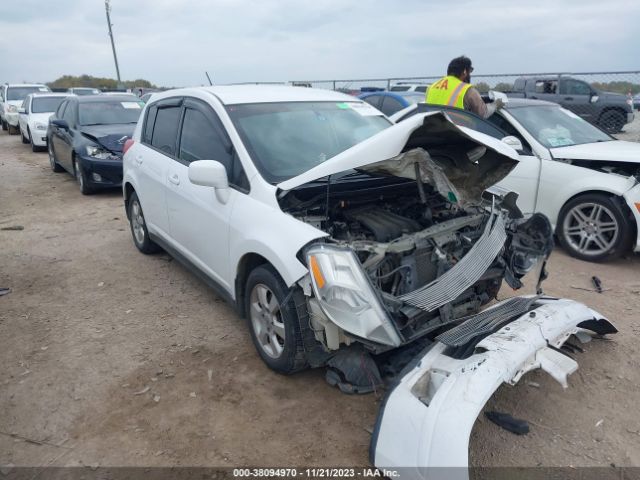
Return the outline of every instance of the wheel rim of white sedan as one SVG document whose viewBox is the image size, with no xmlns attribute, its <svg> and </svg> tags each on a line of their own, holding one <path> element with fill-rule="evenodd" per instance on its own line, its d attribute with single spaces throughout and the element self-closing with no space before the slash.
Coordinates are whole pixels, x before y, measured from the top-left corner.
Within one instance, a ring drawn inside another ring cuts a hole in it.
<svg viewBox="0 0 640 480">
<path fill-rule="evenodd" d="M 131 218 L 133 233 L 137 243 L 140 245 L 144 243 L 145 236 L 144 227 L 144 218 L 142 214 L 142 211 L 138 202 L 134 201 L 132 205 Z"/>
<path fill-rule="evenodd" d="M 582 203 L 572 208 L 565 217 L 563 224 L 563 230 L 567 240 L 574 249 L 583 255 L 599 255 L 607 252 L 616 244 L 619 233 L 618 222 L 610 209 L 598 203 Z"/>
<path fill-rule="evenodd" d="M 256 284 L 251 292 L 250 299 L 250 317 L 256 338 L 262 350 L 270 357 L 275 359 L 280 357 L 284 349 L 285 335 L 285 327 L 283 322 L 279 303 L 274 293 L 265 284 Z"/>
</svg>

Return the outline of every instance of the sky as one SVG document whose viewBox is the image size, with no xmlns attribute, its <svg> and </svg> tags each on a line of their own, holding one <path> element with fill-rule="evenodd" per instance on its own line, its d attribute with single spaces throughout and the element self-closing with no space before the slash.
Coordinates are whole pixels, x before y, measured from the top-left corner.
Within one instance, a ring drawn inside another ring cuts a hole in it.
<svg viewBox="0 0 640 480">
<path fill-rule="evenodd" d="M 193 86 L 207 83 L 204 71 L 208 71 L 215 83 L 430 76 L 444 74 L 449 60 L 463 53 L 473 59 L 474 75 L 498 73 L 574 72 L 640 70 L 640 1 L 632 0 L 485 0 L 481 1 L 383 0 L 111 0 L 111 16 L 122 80 L 144 78 L 159 86 Z M 48 82 L 65 74 L 116 77 L 103 0 L 4 0 L 0 14 L 0 82 Z"/>
</svg>

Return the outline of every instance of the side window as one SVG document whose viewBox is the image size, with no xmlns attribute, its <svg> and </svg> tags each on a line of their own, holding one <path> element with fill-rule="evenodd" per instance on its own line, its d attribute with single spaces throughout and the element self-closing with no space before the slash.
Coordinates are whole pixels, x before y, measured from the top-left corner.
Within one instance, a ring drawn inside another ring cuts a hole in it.
<svg viewBox="0 0 640 480">
<path fill-rule="evenodd" d="M 55 117 L 59 119 L 61 119 L 64 113 L 65 108 L 68 102 L 68 101 L 64 100 L 59 106 L 55 113 Z"/>
<path fill-rule="evenodd" d="M 380 101 L 383 97 L 379 95 L 370 95 L 363 99 L 365 102 L 369 104 L 378 109 L 380 108 Z"/>
<path fill-rule="evenodd" d="M 576 80 L 570 79 L 561 81 L 561 89 L 560 93 L 570 95 L 591 95 L 591 89 L 589 85 L 584 82 Z"/>
<path fill-rule="evenodd" d="M 404 108 L 400 102 L 394 98 L 388 96 L 384 96 L 380 110 L 381 112 L 388 116 L 392 115 L 400 110 Z"/>
<path fill-rule="evenodd" d="M 156 104 L 147 109 L 143 131 L 142 139 L 142 143 L 149 144 L 151 143 L 152 136 L 153 130 L 155 123 L 157 111 L 158 110 Z"/>
<path fill-rule="evenodd" d="M 68 102 L 67 107 L 64 111 L 61 118 L 67 122 L 70 126 L 74 126 L 75 124 L 75 110 L 76 110 L 74 102 Z"/>
<path fill-rule="evenodd" d="M 180 136 L 179 151 L 178 158 L 185 164 L 200 160 L 216 160 L 225 166 L 230 184 L 238 187 L 243 190 L 249 190 L 249 184 L 240 162 L 229 140 L 224 133 L 224 128 L 214 112 L 204 105 L 192 106 L 197 102 L 189 103 L 185 109 Z"/>
<path fill-rule="evenodd" d="M 175 156 L 175 147 L 179 121 L 181 110 L 181 106 L 168 106 L 170 107 L 158 108 L 152 134 L 151 143 L 152 146 L 171 156 Z"/>
<path fill-rule="evenodd" d="M 535 88 L 535 92 L 541 94 L 557 94 L 557 80 L 545 80 L 543 81 L 536 81 Z"/>
</svg>

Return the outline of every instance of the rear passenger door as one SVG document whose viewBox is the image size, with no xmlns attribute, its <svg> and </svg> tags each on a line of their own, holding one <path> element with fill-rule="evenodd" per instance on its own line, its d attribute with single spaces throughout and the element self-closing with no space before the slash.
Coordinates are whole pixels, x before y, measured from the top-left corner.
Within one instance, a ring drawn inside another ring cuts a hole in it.
<svg viewBox="0 0 640 480">
<path fill-rule="evenodd" d="M 230 279 L 229 250 L 229 219 L 237 196 L 244 194 L 238 186 L 238 178 L 244 178 L 241 171 L 230 140 L 219 118 L 210 105 L 198 99 L 191 98 L 184 101 L 177 153 L 168 170 L 167 185 L 167 203 L 171 237 L 182 253 L 196 266 L 228 291 L 232 293 L 232 283 Z M 219 201 L 213 188 L 195 185 L 190 182 L 188 175 L 188 168 L 191 163 L 200 160 L 214 160 L 223 164 L 226 168 L 231 188 L 229 200 L 225 204 Z"/>
<path fill-rule="evenodd" d="M 176 154 L 179 124 L 182 112 L 183 97 L 176 97 L 163 100 L 152 104 L 146 110 L 141 136 L 141 145 L 133 153 L 131 161 L 132 167 L 137 173 L 138 180 L 137 191 L 145 216 L 145 221 L 150 232 L 166 239 L 170 238 L 166 199 L 167 176 L 170 163 L 174 161 Z"/>
</svg>

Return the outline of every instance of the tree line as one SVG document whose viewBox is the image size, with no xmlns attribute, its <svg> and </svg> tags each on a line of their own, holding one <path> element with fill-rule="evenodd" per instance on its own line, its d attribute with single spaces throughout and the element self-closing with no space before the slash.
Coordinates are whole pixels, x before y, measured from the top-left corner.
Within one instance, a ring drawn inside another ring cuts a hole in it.
<svg viewBox="0 0 640 480">
<path fill-rule="evenodd" d="M 120 86 L 116 79 L 101 77 L 94 77 L 86 74 L 78 76 L 66 75 L 46 84 L 51 88 L 59 88 L 86 87 L 95 88 L 103 90 L 114 90 L 120 87 L 129 89 L 138 88 L 145 88 L 154 89 L 159 88 L 146 79 L 140 79 L 122 81 Z"/>
</svg>

